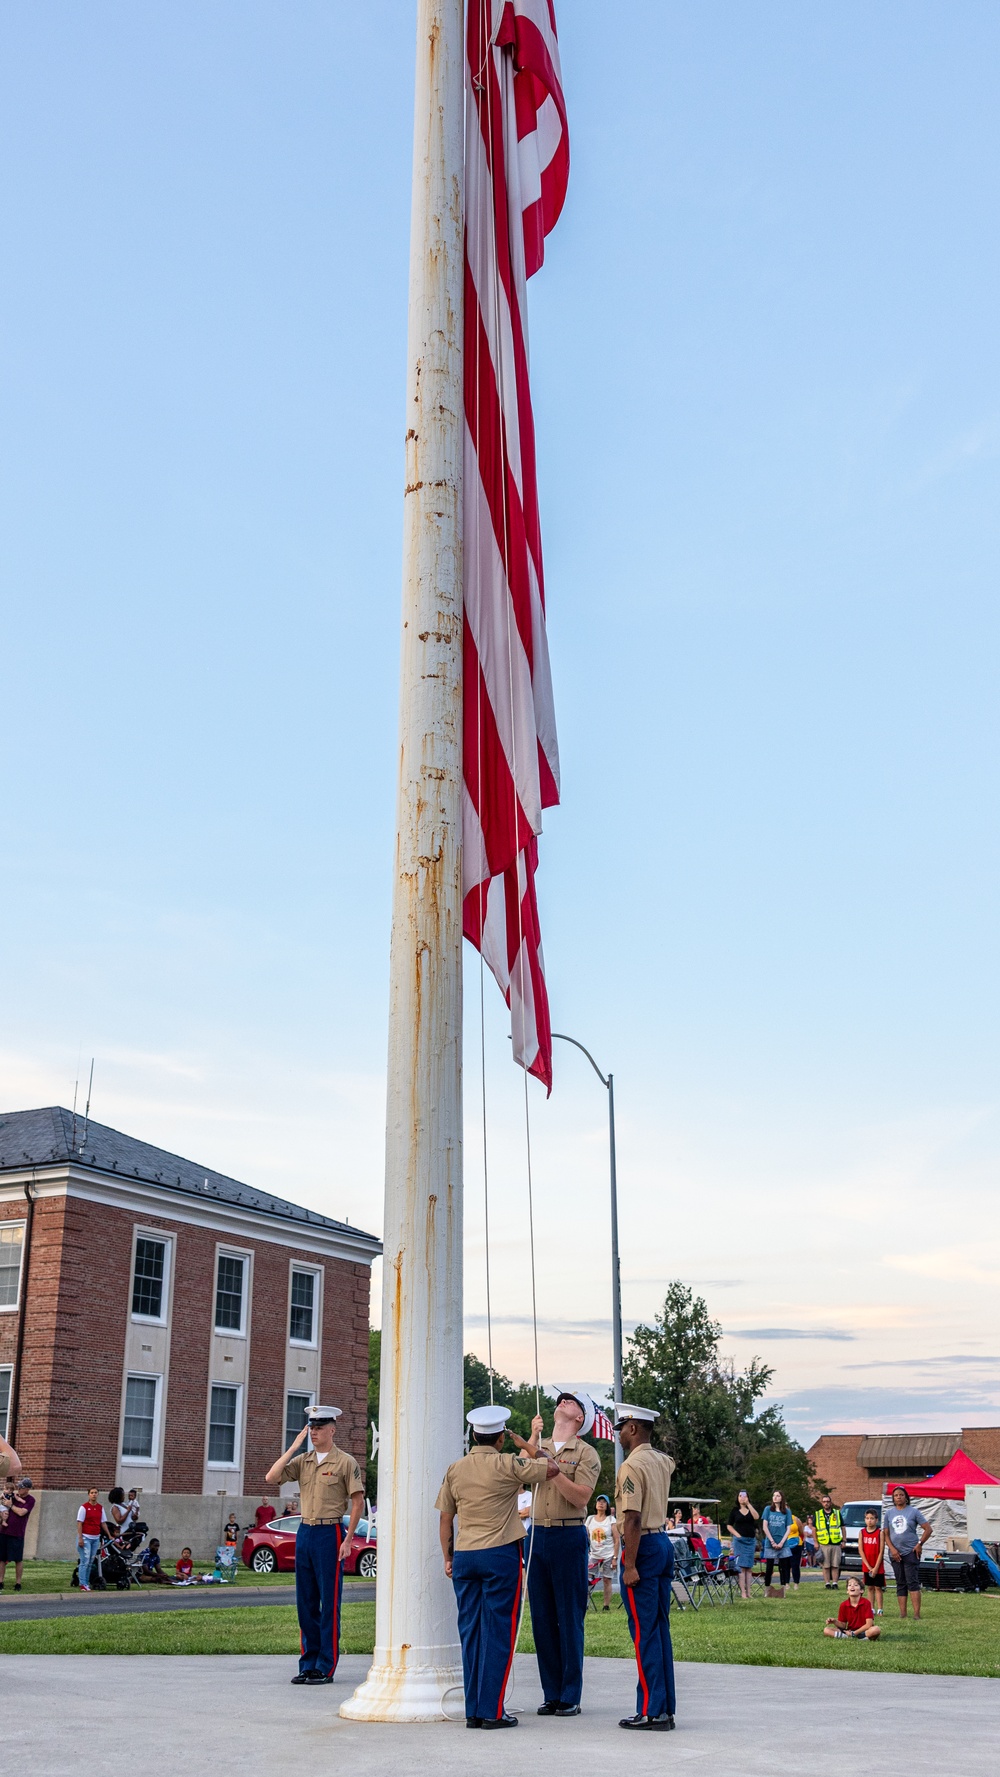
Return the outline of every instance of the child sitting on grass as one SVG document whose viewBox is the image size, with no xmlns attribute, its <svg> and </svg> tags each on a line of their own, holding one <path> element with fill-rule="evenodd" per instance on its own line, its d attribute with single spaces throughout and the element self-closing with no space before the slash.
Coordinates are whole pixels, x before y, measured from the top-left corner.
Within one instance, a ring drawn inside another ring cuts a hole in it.
<svg viewBox="0 0 1000 1777">
<path fill-rule="evenodd" d="M 868 1509 L 865 1513 L 865 1526 L 859 1536 L 859 1552 L 861 1561 L 863 1581 L 873 1603 L 875 1615 L 881 1616 L 883 1612 L 885 1577 L 884 1565 L 885 1533 L 879 1526 L 878 1512 Z"/>
<path fill-rule="evenodd" d="M 190 1581 L 193 1576 L 193 1561 L 190 1547 L 185 1546 L 182 1550 L 180 1556 L 175 1565 L 175 1574 L 178 1581 Z"/>
<path fill-rule="evenodd" d="M 881 1626 L 874 1623 L 872 1605 L 863 1594 L 861 1579 L 852 1573 L 847 1582 L 847 1596 L 840 1606 L 837 1618 L 828 1618 L 823 1631 L 824 1635 L 833 1638 L 851 1638 L 873 1640 L 880 1638 Z"/>
</svg>

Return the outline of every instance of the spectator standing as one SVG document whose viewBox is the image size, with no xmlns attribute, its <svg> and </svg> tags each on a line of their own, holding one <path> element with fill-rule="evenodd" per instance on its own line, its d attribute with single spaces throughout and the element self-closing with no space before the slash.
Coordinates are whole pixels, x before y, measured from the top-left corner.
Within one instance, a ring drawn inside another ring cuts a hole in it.
<svg viewBox="0 0 1000 1777">
<path fill-rule="evenodd" d="M 603 1581 L 604 1611 L 610 1611 L 614 1575 L 620 1555 L 620 1536 L 616 1520 L 611 1512 L 609 1496 L 599 1495 L 595 1501 L 595 1512 L 586 1518 L 586 1525 L 589 1541 L 588 1578 L 592 1587 L 599 1580 Z"/>
<path fill-rule="evenodd" d="M 839 1589 L 839 1573 L 842 1556 L 843 1528 L 839 1509 L 834 1506 L 830 1495 L 826 1492 L 821 1499 L 821 1507 L 815 1514 L 816 1535 L 823 1561 L 824 1583 L 827 1589 Z"/>
<path fill-rule="evenodd" d="M 255 1510 L 255 1526 L 258 1530 L 265 1527 L 274 1520 L 275 1514 L 268 1496 L 263 1496 L 260 1504 Z"/>
<path fill-rule="evenodd" d="M 30 1492 L 31 1480 L 22 1476 L 18 1480 L 8 1508 L 7 1522 L 4 1530 L 0 1535 L 0 1591 L 4 1590 L 6 1570 L 9 1560 L 15 1563 L 15 1577 L 14 1592 L 20 1592 L 22 1588 L 24 1549 L 24 1541 L 28 1520 L 35 1504 L 35 1498 Z"/>
<path fill-rule="evenodd" d="M 77 1543 L 79 1554 L 78 1574 L 80 1590 L 89 1592 L 93 1564 L 99 1552 L 102 1531 L 108 1523 L 104 1508 L 99 1499 L 99 1490 L 92 1486 L 88 1491 L 88 1497 L 77 1513 L 78 1530 Z"/>
<path fill-rule="evenodd" d="M 885 1577 L 884 1565 L 885 1531 L 879 1527 L 877 1510 L 868 1510 L 865 1514 L 865 1524 L 859 1536 L 859 1553 L 861 1561 L 863 1583 L 870 1594 L 876 1616 L 882 1616 L 883 1612 Z"/>
<path fill-rule="evenodd" d="M 792 1511 L 790 1532 L 786 1546 L 789 1554 L 791 1583 L 793 1591 L 799 1589 L 801 1574 L 801 1564 L 803 1549 L 803 1526 L 796 1514 Z"/>
<path fill-rule="evenodd" d="M 791 1566 L 790 1556 L 787 1546 L 791 1528 L 792 1516 L 780 1490 L 774 1490 L 771 1505 L 764 1509 L 762 1516 L 764 1539 L 765 1582 L 766 1596 L 784 1598 L 785 1588 L 789 1582 Z M 772 1587 L 772 1577 L 776 1561 L 778 1565 L 780 1584 L 778 1588 Z"/>
<path fill-rule="evenodd" d="M 847 1597 L 841 1602 L 837 1618 L 827 1618 L 823 1634 L 835 1638 L 850 1638 L 875 1640 L 880 1637 L 881 1627 L 874 1623 L 871 1602 L 863 1595 L 861 1579 L 852 1573 L 847 1580 Z"/>
<path fill-rule="evenodd" d="M 885 1513 L 885 1548 L 892 1561 L 901 1618 L 906 1618 L 908 1595 L 912 1594 L 914 1619 L 920 1620 L 921 1607 L 920 1551 L 932 1533 L 931 1523 L 918 1508 L 912 1505 L 907 1488 L 899 1486 L 893 1490 L 892 1504 Z"/>
<path fill-rule="evenodd" d="M 816 1529 L 812 1516 L 807 1516 L 803 1528 L 803 1548 L 805 1561 L 808 1566 L 814 1566 L 818 1564 L 819 1555 Z"/>
<path fill-rule="evenodd" d="M 223 1528 L 223 1543 L 230 1548 L 236 1546 L 239 1536 L 239 1526 L 234 1513 L 230 1511 L 227 1523 Z"/>
<path fill-rule="evenodd" d="M 736 1563 L 740 1596 L 749 1602 L 752 1595 L 752 1572 L 756 1558 L 756 1539 L 760 1516 L 750 1501 L 746 1489 L 740 1491 L 736 1505 L 729 1518 L 726 1528 L 731 1540 L 731 1551 Z"/>
</svg>

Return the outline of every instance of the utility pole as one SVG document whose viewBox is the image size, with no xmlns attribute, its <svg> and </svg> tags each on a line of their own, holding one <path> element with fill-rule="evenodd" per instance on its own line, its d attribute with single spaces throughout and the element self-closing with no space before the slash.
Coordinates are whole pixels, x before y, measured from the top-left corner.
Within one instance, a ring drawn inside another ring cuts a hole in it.
<svg viewBox="0 0 1000 1777">
<path fill-rule="evenodd" d="M 414 1722 L 461 1714 L 462 1670 L 453 1589 L 444 1575 L 433 1501 L 447 1465 L 461 1455 L 463 1386 L 462 1195 L 462 528 L 464 197 L 464 0 L 418 0 L 409 300 L 399 774 L 396 861 L 391 936 L 378 1505 L 379 1550 L 374 1661 L 366 1680 L 340 1710 L 341 1715 L 357 1720 Z"/>
</svg>

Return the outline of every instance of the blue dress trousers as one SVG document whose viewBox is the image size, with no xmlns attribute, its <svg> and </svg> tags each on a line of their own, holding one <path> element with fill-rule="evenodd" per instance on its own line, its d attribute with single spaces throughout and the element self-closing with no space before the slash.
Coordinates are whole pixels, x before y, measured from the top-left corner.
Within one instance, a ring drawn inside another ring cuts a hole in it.
<svg viewBox="0 0 1000 1777">
<path fill-rule="evenodd" d="M 522 1587 L 522 1545 L 520 1540 L 488 1549 L 456 1551 L 453 1557 L 453 1581 L 457 1602 L 465 1691 L 465 1712 L 467 1719 L 499 1719 L 504 1711 L 504 1697 L 511 1668 L 518 1627 Z"/>
<path fill-rule="evenodd" d="M 344 1534 L 340 1522 L 332 1524 L 310 1525 L 301 1522 L 296 1536 L 295 1559 L 296 1602 L 300 1634 L 300 1673 L 313 1671 L 332 1676 L 339 1660 L 341 1604 L 343 1567 L 338 1557 Z"/>
<path fill-rule="evenodd" d="M 589 1538 L 583 1524 L 560 1527 L 534 1527 L 527 1578 L 532 1628 L 544 1701 L 569 1707 L 580 1705 L 583 1683 L 584 1627 L 588 1598 L 588 1566 Z"/>
<path fill-rule="evenodd" d="M 666 1532 L 654 1532 L 640 1538 L 637 1557 L 638 1583 L 632 1587 L 622 1586 L 629 1626 L 634 1645 L 638 1672 L 637 1715 L 658 1716 L 675 1713 L 675 1682 L 669 1619 L 674 1561 L 673 1543 Z"/>
</svg>

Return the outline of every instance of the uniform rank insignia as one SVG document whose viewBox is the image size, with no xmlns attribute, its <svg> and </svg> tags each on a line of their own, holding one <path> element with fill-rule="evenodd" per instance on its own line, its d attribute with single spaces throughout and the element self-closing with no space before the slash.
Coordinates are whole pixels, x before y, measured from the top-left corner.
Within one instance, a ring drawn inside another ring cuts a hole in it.
<svg viewBox="0 0 1000 1777">
<path fill-rule="evenodd" d="M 631 1494 L 635 1492 L 634 1484 L 631 1477 L 626 1476 L 622 1483 L 622 1490 L 623 1494 Z"/>
</svg>

